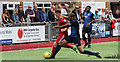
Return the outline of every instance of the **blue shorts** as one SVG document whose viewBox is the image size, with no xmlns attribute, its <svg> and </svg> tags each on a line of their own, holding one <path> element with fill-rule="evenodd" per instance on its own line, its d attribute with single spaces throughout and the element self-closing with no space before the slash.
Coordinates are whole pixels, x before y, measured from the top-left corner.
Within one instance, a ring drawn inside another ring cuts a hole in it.
<svg viewBox="0 0 120 62">
<path fill-rule="evenodd" d="M 87 33 L 91 34 L 91 32 L 92 28 L 87 27 L 83 27 L 82 33 Z"/>
<path fill-rule="evenodd" d="M 81 46 L 80 38 L 78 37 L 74 37 L 68 36 L 64 39 L 69 43 L 73 43 L 77 46 Z"/>
</svg>

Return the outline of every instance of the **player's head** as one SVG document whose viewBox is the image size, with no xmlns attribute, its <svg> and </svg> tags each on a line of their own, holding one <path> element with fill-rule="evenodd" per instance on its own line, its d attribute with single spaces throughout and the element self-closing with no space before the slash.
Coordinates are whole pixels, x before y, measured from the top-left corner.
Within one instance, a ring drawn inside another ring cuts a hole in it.
<svg viewBox="0 0 120 62">
<path fill-rule="evenodd" d="M 87 12 L 89 12 L 91 8 L 91 6 L 87 6 L 86 9 Z"/>
<path fill-rule="evenodd" d="M 69 20 L 75 20 L 76 18 L 74 13 L 72 13 L 68 15 Z"/>
<path fill-rule="evenodd" d="M 60 9 L 56 9 L 55 11 L 57 19 L 58 18 L 62 17 L 61 16 L 61 10 Z"/>
</svg>

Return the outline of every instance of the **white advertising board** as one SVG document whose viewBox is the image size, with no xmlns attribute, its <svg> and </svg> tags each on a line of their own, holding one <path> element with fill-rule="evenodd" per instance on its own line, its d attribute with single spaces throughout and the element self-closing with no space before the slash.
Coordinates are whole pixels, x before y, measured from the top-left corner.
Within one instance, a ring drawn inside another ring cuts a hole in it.
<svg viewBox="0 0 120 62">
<path fill-rule="evenodd" d="M 6 41 L 6 39 L 11 40 L 12 38 L 12 43 L 19 43 L 30 42 L 41 41 L 45 41 L 45 26 L 44 25 L 42 26 L 33 26 L 19 27 L 10 27 L 4 28 L 0 28 L 0 41 L 3 42 L 1 41 Z"/>
<path fill-rule="evenodd" d="M 115 23 L 115 28 L 113 30 L 113 36 L 120 36 L 120 23 Z"/>
<path fill-rule="evenodd" d="M 87 5 L 91 6 L 91 12 L 95 13 L 95 10 L 99 10 L 99 14 L 103 13 L 102 12 L 102 8 L 105 9 L 106 7 L 105 2 L 82 2 L 82 8 L 81 6 L 82 12 L 85 10 L 86 6 L 89 6 Z"/>
</svg>

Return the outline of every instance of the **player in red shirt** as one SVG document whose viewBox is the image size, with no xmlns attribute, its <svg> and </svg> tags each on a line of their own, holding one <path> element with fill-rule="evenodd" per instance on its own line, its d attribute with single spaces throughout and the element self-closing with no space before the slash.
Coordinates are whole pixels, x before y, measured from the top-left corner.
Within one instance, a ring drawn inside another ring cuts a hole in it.
<svg viewBox="0 0 120 62">
<path fill-rule="evenodd" d="M 50 55 L 52 55 L 58 43 L 59 43 L 64 39 L 66 39 L 64 38 L 68 36 L 68 32 L 67 29 L 69 28 L 59 28 L 59 36 L 56 41 L 55 41 L 53 46 L 52 49 L 52 54 Z M 58 28 L 56 27 L 60 26 L 64 25 L 68 23 L 67 19 L 64 17 L 63 16 L 61 13 L 61 11 L 56 11 L 59 13 L 56 13 L 56 17 L 57 17 L 59 22 L 57 23 L 60 23 L 52 28 Z M 64 47 L 70 48 L 73 49 L 77 54 L 78 52 L 78 51 L 76 47 L 77 46 L 73 46 L 69 44 L 65 44 Z"/>
</svg>

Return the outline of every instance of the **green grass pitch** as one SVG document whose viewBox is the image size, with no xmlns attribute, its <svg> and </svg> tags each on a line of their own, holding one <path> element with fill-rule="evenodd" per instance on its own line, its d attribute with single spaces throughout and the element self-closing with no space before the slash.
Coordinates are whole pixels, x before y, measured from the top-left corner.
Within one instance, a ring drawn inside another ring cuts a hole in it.
<svg viewBox="0 0 120 62">
<path fill-rule="evenodd" d="M 104 58 L 100 59 L 95 57 L 96 56 L 92 56 L 88 57 L 88 55 L 78 53 L 77 55 L 72 49 L 64 48 L 63 46 L 57 55 L 56 54 L 56 59 L 44 59 L 43 54 L 46 52 L 50 52 L 51 54 L 52 48 L 46 48 L 32 49 L 26 50 L 14 51 L 6 52 L 2 52 L 2 60 L 119 60 L 116 58 Z M 99 51 L 101 56 L 105 57 L 109 57 L 114 56 L 118 54 L 118 42 L 111 42 L 107 43 L 103 43 L 97 44 L 92 44 L 92 47 L 90 48 L 86 48 L 83 50 L 89 50 L 94 52 L 98 52 Z"/>
</svg>

